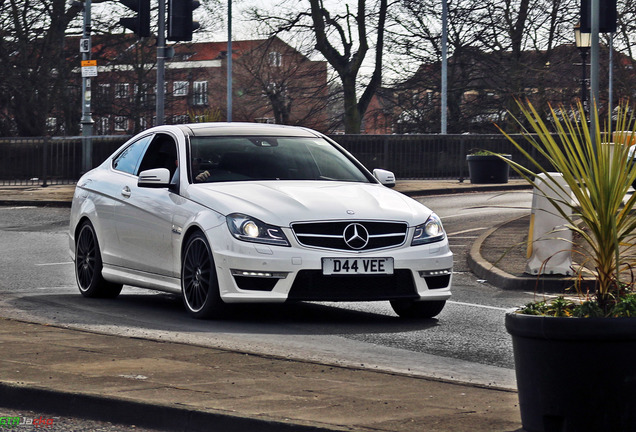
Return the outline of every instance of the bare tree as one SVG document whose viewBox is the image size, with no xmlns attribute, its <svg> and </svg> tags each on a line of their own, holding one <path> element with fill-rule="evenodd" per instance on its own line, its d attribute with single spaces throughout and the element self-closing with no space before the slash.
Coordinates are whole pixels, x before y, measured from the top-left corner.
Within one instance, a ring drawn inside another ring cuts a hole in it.
<svg viewBox="0 0 636 432">
<path fill-rule="evenodd" d="M 68 104 L 70 95 L 66 87 L 73 65 L 68 64 L 64 54 L 65 32 L 70 22 L 80 13 L 79 6 L 69 6 L 65 0 L 5 0 L 0 3 L 0 25 L 2 36 L 0 43 L 0 74 L 3 78 L 0 82 L 0 115 L 2 119 L 0 132 L 4 135 L 15 134 L 22 136 L 38 136 L 47 134 L 47 118 L 55 107 L 63 107 Z"/>
<path fill-rule="evenodd" d="M 572 95 L 563 89 L 576 87 L 576 82 L 566 67 L 573 68 L 573 56 L 554 52 L 558 47 L 572 43 L 573 27 L 578 15 L 578 5 L 575 0 L 487 0 L 483 3 L 464 0 L 448 1 L 448 119 L 449 131 L 459 133 L 467 131 L 476 132 L 492 131 L 492 122 L 505 123 L 510 111 L 516 111 L 516 99 L 529 97 L 540 107 L 550 102 L 567 100 L 566 96 Z M 417 71 L 411 71 L 407 80 L 402 79 L 394 86 L 399 93 L 411 92 L 412 98 L 402 97 L 397 99 L 411 106 L 406 116 L 412 128 L 430 131 L 430 121 L 438 122 L 439 114 L 435 108 L 439 106 L 441 51 L 441 5 L 439 1 L 427 0 L 402 0 L 391 17 L 395 22 L 389 37 L 392 52 L 400 53 L 407 63 L 418 67 Z"/>
<path fill-rule="evenodd" d="M 286 14 L 274 15 L 268 12 L 252 10 L 252 17 L 268 27 L 273 34 L 284 32 L 303 32 L 310 31 L 313 35 L 316 49 L 322 54 L 339 78 L 342 84 L 344 111 L 343 123 L 346 133 L 360 133 L 362 119 L 375 93 L 381 85 L 382 76 L 385 27 L 388 9 L 388 0 L 378 0 L 373 3 L 369 0 L 358 0 L 354 12 L 346 3 L 342 12 L 333 12 L 327 9 L 322 0 L 308 0 L 309 9 L 301 11 L 293 10 Z M 373 64 L 371 76 L 365 84 L 361 85 L 361 71 L 366 62 Z M 275 10 L 289 10 L 289 8 L 278 5 Z"/>
<path fill-rule="evenodd" d="M 311 61 L 293 48 L 275 37 L 266 40 L 249 51 L 241 53 L 235 64 L 235 80 L 245 101 L 238 108 L 252 111 L 241 113 L 244 118 L 255 118 L 265 114 L 264 106 L 256 101 L 266 97 L 277 124 L 298 124 L 321 129 L 325 128 L 327 113 L 327 70 L 325 61 Z M 252 104 L 246 101 L 251 98 Z"/>
<path fill-rule="evenodd" d="M 617 5 L 617 30 L 614 34 L 614 51 L 613 55 L 614 75 L 613 107 L 617 107 L 617 102 L 621 99 L 630 99 L 633 101 L 636 94 L 634 90 L 634 86 L 636 66 L 636 0 L 618 0 Z M 609 45 L 609 34 L 604 34 L 601 40 L 607 45 Z M 602 91 L 600 96 L 603 102 L 606 87 L 601 83 L 600 87 Z"/>
<path fill-rule="evenodd" d="M 152 120 L 155 113 L 154 89 L 156 84 L 156 48 L 152 39 L 140 40 L 132 35 L 105 35 L 98 38 L 96 56 L 105 70 L 93 79 L 93 117 L 100 124 L 96 132 L 109 133 L 114 119 L 126 119 L 123 125 L 117 125 L 128 133 L 133 134 L 141 131 L 152 124 Z M 169 109 L 170 100 L 168 91 L 165 108 Z M 102 130 L 102 118 L 106 127 Z"/>
<path fill-rule="evenodd" d="M 393 87 L 397 94 L 395 100 L 401 112 L 396 131 L 428 133 L 439 132 L 440 122 L 441 64 L 442 57 L 441 34 L 442 12 L 441 2 L 437 0 L 403 0 L 390 16 L 394 24 L 389 33 L 390 51 L 398 55 L 391 74 L 396 78 Z M 463 132 L 468 124 L 474 121 L 475 113 L 468 109 L 475 99 L 466 100 L 466 95 L 478 92 L 482 75 L 480 42 L 487 30 L 481 22 L 486 10 L 485 4 L 468 0 L 460 0 L 449 3 L 448 14 L 448 50 L 450 59 L 448 65 L 448 128 L 450 132 Z"/>
<path fill-rule="evenodd" d="M 485 23 L 490 30 L 482 42 L 483 50 L 496 54 L 489 57 L 488 72 L 490 86 L 498 91 L 502 111 L 516 113 L 518 109 L 516 99 L 531 98 L 539 109 L 546 108 L 552 97 L 546 85 L 553 76 L 552 70 L 560 67 L 559 63 L 565 58 L 552 56 L 556 47 L 565 43 L 573 43 L 573 25 L 578 19 L 578 3 L 574 0 L 504 0 L 489 2 Z M 561 81 L 561 85 L 565 84 L 569 86 L 573 84 Z"/>
</svg>

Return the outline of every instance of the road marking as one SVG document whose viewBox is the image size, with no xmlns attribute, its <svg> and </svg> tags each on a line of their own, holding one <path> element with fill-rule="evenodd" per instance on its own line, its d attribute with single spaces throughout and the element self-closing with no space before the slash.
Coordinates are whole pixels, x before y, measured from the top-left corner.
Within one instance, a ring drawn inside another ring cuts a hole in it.
<svg viewBox="0 0 636 432">
<path fill-rule="evenodd" d="M 487 309 L 502 311 L 507 312 L 512 311 L 516 309 L 515 307 L 509 308 L 504 308 L 485 305 L 475 304 L 462 302 L 452 301 L 448 301 L 448 303 L 450 303 L 462 306 L 467 306 L 480 308 Z"/>
<path fill-rule="evenodd" d="M 461 234 L 463 234 L 471 232 L 483 230 L 488 228 L 490 227 L 480 227 L 478 228 L 468 229 L 451 233 L 447 233 L 447 236 L 453 236 Z"/>
<path fill-rule="evenodd" d="M 29 209 L 38 208 L 35 206 L 16 206 L 12 207 L 4 207 L 3 209 L 7 210 L 24 209 Z"/>
<path fill-rule="evenodd" d="M 70 262 L 66 262 L 50 263 L 40 263 L 34 264 L 37 266 L 51 266 L 62 265 L 73 264 L 73 262 L 71 260 Z"/>
<path fill-rule="evenodd" d="M 440 216 L 440 219 L 445 220 L 445 219 L 475 215 L 484 215 L 488 213 L 491 213 L 497 210 L 497 208 L 493 206 L 494 207 L 484 207 L 482 211 L 478 211 L 468 212 L 456 214 L 445 216 Z M 531 208 L 505 207 L 506 210 L 525 211 L 529 211 Z"/>
<path fill-rule="evenodd" d="M 76 288 L 76 286 L 72 286 L 68 286 L 47 287 L 37 287 L 34 289 L 39 290 L 72 290 L 70 289 L 75 290 Z"/>
</svg>

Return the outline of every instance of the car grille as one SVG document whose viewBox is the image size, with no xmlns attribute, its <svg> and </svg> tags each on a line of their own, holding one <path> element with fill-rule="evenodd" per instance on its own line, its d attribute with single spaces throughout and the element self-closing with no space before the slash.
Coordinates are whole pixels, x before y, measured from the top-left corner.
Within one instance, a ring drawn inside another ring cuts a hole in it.
<svg viewBox="0 0 636 432">
<path fill-rule="evenodd" d="M 293 223 L 291 226 L 298 242 L 303 246 L 337 250 L 364 251 L 400 246 L 405 242 L 408 229 L 407 223 L 401 222 L 356 221 L 332 221 L 328 222 L 313 222 Z"/>
<path fill-rule="evenodd" d="M 368 276 L 364 275 L 352 276 L 324 276 L 320 270 L 303 270 L 298 272 L 288 296 L 288 301 L 363 301 L 409 299 L 419 299 L 411 270 L 401 269 L 395 271 L 394 275 L 378 275 Z"/>
</svg>

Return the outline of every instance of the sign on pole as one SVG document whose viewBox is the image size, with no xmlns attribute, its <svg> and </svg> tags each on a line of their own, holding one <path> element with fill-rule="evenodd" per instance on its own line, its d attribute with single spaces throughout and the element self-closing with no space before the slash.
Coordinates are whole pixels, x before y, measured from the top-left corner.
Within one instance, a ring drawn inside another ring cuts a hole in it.
<svg viewBox="0 0 636 432">
<path fill-rule="evenodd" d="M 82 68 L 81 66 L 82 77 L 96 77 L 97 75 L 97 61 L 95 60 L 83 60 L 81 63 Z"/>
<path fill-rule="evenodd" d="M 80 47 L 79 52 L 82 53 L 89 53 L 90 51 L 90 39 L 88 38 L 83 38 L 81 39 L 80 40 Z"/>
</svg>

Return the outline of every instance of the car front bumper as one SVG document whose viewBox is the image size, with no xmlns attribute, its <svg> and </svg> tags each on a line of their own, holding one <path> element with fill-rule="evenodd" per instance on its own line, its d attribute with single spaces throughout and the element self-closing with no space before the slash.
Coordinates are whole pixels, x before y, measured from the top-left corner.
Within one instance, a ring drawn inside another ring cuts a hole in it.
<svg viewBox="0 0 636 432">
<path fill-rule="evenodd" d="M 315 301 L 361 301 L 406 299 L 419 300 L 447 300 L 451 295 L 453 256 L 446 239 L 435 243 L 415 246 L 403 245 L 399 247 L 365 252 L 354 252 L 339 250 L 327 250 L 310 248 L 299 245 L 290 233 L 286 232 L 292 247 L 271 246 L 240 241 L 231 236 L 225 227 L 221 226 L 208 231 L 215 262 L 221 298 L 227 303 L 244 302 L 276 302 L 310 300 Z M 323 258 L 393 258 L 393 275 L 324 275 L 322 268 Z"/>
</svg>

